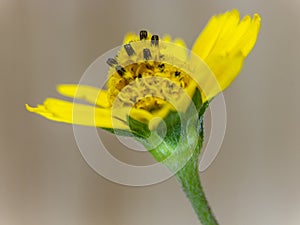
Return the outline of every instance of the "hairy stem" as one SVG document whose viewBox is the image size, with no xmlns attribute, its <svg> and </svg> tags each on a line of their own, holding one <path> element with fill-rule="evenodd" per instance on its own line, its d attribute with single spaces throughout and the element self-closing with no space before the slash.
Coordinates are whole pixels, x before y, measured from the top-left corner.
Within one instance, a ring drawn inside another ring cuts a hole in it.
<svg viewBox="0 0 300 225">
<path fill-rule="evenodd" d="M 186 165 L 181 170 L 177 172 L 176 176 L 178 180 L 181 184 L 185 193 L 196 213 L 199 219 L 203 225 L 218 225 L 218 223 L 215 218 L 209 206 L 204 193 L 200 180 L 198 173 L 198 157 L 192 157 Z"/>
</svg>

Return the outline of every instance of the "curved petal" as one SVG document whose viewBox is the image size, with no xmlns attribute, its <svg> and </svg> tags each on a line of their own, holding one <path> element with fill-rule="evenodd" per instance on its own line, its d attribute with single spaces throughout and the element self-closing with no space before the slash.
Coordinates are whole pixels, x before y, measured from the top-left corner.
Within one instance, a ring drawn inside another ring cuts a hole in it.
<svg viewBox="0 0 300 225">
<path fill-rule="evenodd" d="M 237 10 L 234 10 L 212 18 L 202 33 L 196 41 L 192 50 L 194 54 L 198 55 L 199 57 L 203 59 L 214 74 L 217 82 L 204 81 L 207 94 L 207 98 L 212 97 L 219 92 L 227 88 L 239 73 L 242 68 L 243 62 L 254 46 L 256 42 L 260 27 L 260 16 L 254 13 L 253 20 L 249 15 L 245 16 L 240 22 L 240 17 Z M 196 57 L 191 56 L 191 63 L 197 63 Z M 213 90 L 209 91 L 209 86 Z"/>
<path fill-rule="evenodd" d="M 107 91 L 99 89 L 95 87 L 83 85 L 69 84 L 61 84 L 57 86 L 57 91 L 62 95 L 73 98 L 80 99 L 84 100 L 94 105 L 96 105 L 100 107 L 106 108 L 110 107 L 110 103 L 108 101 L 107 95 Z"/>
<path fill-rule="evenodd" d="M 112 118 L 110 109 L 97 108 L 95 107 L 82 104 L 78 104 L 53 98 L 49 98 L 44 101 L 43 105 L 39 105 L 36 107 L 31 107 L 26 104 L 26 109 L 31 112 L 35 113 L 44 117 L 50 120 L 67 123 L 80 125 L 93 126 L 103 128 L 110 128 L 124 130 L 129 130 L 128 126 L 122 122 L 118 120 Z"/>
</svg>

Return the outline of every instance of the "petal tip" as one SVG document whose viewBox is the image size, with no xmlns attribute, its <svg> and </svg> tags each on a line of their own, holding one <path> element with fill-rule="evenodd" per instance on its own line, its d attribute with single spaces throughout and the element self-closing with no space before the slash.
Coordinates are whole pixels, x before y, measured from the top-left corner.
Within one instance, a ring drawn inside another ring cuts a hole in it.
<svg viewBox="0 0 300 225">
<path fill-rule="evenodd" d="M 240 14 L 238 10 L 234 8 L 234 9 L 231 10 L 230 13 L 235 16 L 238 17 L 240 17 Z"/>
<path fill-rule="evenodd" d="M 68 97 L 74 97 L 74 96 L 77 91 L 78 85 L 76 84 L 58 84 L 56 87 L 57 92 L 62 95 Z"/>
<path fill-rule="evenodd" d="M 57 86 L 56 84 L 56 89 L 58 93 L 59 93 L 63 92 L 64 88 L 64 85 L 62 84 L 58 84 Z"/>
<path fill-rule="evenodd" d="M 57 86 L 56 84 L 56 89 L 58 93 L 64 93 L 66 88 L 71 85 L 65 84 L 58 84 Z"/>
<path fill-rule="evenodd" d="M 261 16 L 257 13 L 255 13 L 253 17 L 253 20 L 258 23 L 262 22 L 261 21 Z"/>
<path fill-rule="evenodd" d="M 27 104 L 25 104 L 25 106 L 26 110 L 30 112 L 34 112 L 34 108 L 30 106 Z"/>
</svg>

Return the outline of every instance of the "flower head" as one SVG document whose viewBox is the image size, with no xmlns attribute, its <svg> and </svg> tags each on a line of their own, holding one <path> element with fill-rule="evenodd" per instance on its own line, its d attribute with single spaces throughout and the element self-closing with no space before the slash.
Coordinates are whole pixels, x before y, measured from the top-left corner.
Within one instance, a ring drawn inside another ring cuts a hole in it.
<svg viewBox="0 0 300 225">
<path fill-rule="evenodd" d="M 106 129 L 111 129 L 131 131 L 128 120 L 129 116 L 140 122 L 147 124 L 155 117 L 164 117 L 172 111 L 185 111 L 196 93 L 199 92 L 202 98 L 201 104 L 210 100 L 221 91 L 227 88 L 241 70 L 243 62 L 254 46 L 259 32 L 260 24 L 260 17 L 256 13 L 253 18 L 247 15 L 241 20 L 237 9 L 213 17 L 195 42 L 190 54 L 183 40 L 177 39 L 172 40 L 170 36 L 165 36 L 161 38 L 157 35 L 153 35 L 144 30 L 138 34 L 130 33 L 125 36 L 123 45 L 116 57 L 107 59 L 107 63 L 109 66 L 107 90 L 101 90 L 91 86 L 65 85 L 59 85 L 57 89 L 59 93 L 65 96 L 84 100 L 94 105 L 79 104 L 52 98 L 46 99 L 44 103 L 35 107 L 26 106 L 27 110 L 52 120 L 61 122 L 100 127 Z"/>
</svg>

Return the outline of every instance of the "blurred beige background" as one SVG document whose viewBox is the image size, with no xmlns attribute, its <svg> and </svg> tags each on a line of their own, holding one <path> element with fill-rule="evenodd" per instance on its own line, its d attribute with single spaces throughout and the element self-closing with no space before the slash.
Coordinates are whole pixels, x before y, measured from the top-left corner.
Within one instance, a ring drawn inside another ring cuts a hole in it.
<svg viewBox="0 0 300 225">
<path fill-rule="evenodd" d="M 24 103 L 35 105 L 48 96 L 58 96 L 55 92 L 55 85 L 61 83 L 76 83 L 91 62 L 106 51 L 120 44 L 125 33 L 145 28 L 160 34 L 167 33 L 184 38 L 190 47 L 198 34 L 212 15 L 237 7 L 242 14 L 258 12 L 262 15 L 262 30 L 256 47 L 247 60 L 240 76 L 225 94 L 228 113 L 227 131 L 221 151 L 212 166 L 201 175 L 209 201 L 221 225 L 296 225 L 300 224 L 300 155 L 299 120 L 300 110 L 298 89 L 300 65 L 299 60 L 300 44 L 300 2 L 294 0 L 254 1 L 188 0 L 144 1 L 64 0 L 60 1 L 30 0 L 0 0 L 0 66 L 0 95 L 1 101 L 0 124 L 0 225 L 106 225 L 200 224 L 174 178 L 159 184 L 138 188 L 122 186 L 108 181 L 94 172 L 83 159 L 76 145 L 71 126 L 48 121 L 25 111 Z"/>
</svg>

